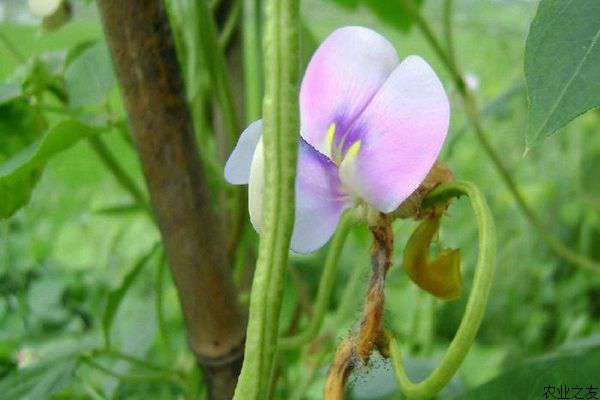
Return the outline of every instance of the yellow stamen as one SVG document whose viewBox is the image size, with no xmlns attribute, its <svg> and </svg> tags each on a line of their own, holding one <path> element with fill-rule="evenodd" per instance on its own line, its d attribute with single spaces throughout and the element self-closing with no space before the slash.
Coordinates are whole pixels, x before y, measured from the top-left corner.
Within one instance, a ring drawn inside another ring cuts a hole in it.
<svg viewBox="0 0 600 400">
<path fill-rule="evenodd" d="M 332 123 L 329 127 L 327 131 L 326 137 L 325 150 L 329 152 L 329 155 L 333 157 L 333 151 L 335 130 L 336 128 L 336 124 Z"/>
<path fill-rule="evenodd" d="M 351 161 L 355 158 L 359 151 L 361 146 L 361 142 L 362 141 L 358 140 L 350 146 L 350 147 L 347 151 L 345 156 L 344 159 L 348 158 L 349 161 Z"/>
</svg>

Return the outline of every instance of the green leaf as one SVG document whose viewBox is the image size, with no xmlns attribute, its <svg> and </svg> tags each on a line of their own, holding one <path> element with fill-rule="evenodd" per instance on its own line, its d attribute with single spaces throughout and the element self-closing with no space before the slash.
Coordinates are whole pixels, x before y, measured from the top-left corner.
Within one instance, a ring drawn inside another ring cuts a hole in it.
<svg viewBox="0 0 600 400">
<path fill-rule="evenodd" d="M 70 105 L 76 107 L 96 104 L 106 99 L 110 91 L 115 85 L 116 82 L 108 49 L 104 42 L 99 42 L 82 50 L 79 56 L 72 60 L 65 71 L 65 82 L 69 95 L 69 99 Z"/>
<path fill-rule="evenodd" d="M 74 356 L 69 356 L 37 364 L 33 366 L 17 370 L 0 381 L 0 391 L 3 400 L 28 400 L 49 399 L 51 395 L 65 387 L 73 377 L 77 364 L 77 358 Z"/>
<path fill-rule="evenodd" d="M 406 14 L 405 10 L 400 1 L 363 0 L 330 0 L 343 6 L 354 9 L 359 5 L 363 5 L 370 9 L 371 12 L 383 22 L 403 32 L 407 32 L 410 30 L 412 23 L 410 16 Z M 423 0 L 415 0 L 415 5 L 418 9 L 422 6 Z"/>
<path fill-rule="evenodd" d="M 45 136 L 38 142 L 27 147 L 0 165 L 0 218 L 6 218 L 10 216 L 29 201 L 34 187 L 38 180 L 47 161 L 58 153 L 71 147 L 83 138 L 102 132 L 102 128 L 91 127 L 76 121 L 68 120 L 60 123 L 48 130 Z"/>
<path fill-rule="evenodd" d="M 109 293 L 106 307 L 102 319 L 102 327 L 106 346 L 110 348 L 110 332 L 117 312 L 122 301 L 136 279 L 148 262 L 160 247 L 160 243 L 157 243 L 151 247 L 149 251 L 143 254 L 134 265 L 132 269 L 127 273 L 119 287 Z"/>
<path fill-rule="evenodd" d="M 530 106 L 528 141 L 534 142 L 554 132 L 576 117 L 590 109 L 600 105 L 600 0 L 541 0 L 537 13 L 531 25 L 527 41 L 525 55 L 525 75 L 527 83 Z"/>
<path fill-rule="evenodd" d="M 17 98 L 0 105 L 0 163 L 10 158 L 17 153 L 41 138 L 47 129 L 47 121 L 37 107 L 31 106 L 27 100 L 22 98 Z"/>
<path fill-rule="evenodd" d="M 591 385 L 598 386 L 598 367 L 600 363 L 600 345 L 597 340 L 593 340 L 589 343 L 565 348 L 556 353 L 534 359 L 515 367 L 492 380 L 455 399 L 458 400 L 474 400 L 478 399 L 497 400 L 509 398 L 530 399 L 544 399 L 544 387 L 564 385 L 570 387 L 587 387 Z M 576 391 L 572 390 L 570 393 L 575 396 Z"/>
</svg>

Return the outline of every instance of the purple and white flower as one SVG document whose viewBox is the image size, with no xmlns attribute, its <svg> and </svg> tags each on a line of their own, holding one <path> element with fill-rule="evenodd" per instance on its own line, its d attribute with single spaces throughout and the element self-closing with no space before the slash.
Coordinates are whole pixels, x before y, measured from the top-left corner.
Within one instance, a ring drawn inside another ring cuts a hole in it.
<svg viewBox="0 0 600 400">
<path fill-rule="evenodd" d="M 312 252 L 324 245 L 332 235 L 344 210 L 358 206 L 365 206 L 384 213 L 392 212 L 420 185 L 437 158 L 447 132 L 449 121 L 449 103 L 442 84 L 428 63 L 418 56 L 409 56 L 401 61 L 391 43 L 374 31 L 361 27 L 344 27 L 333 32 L 319 47 L 308 65 L 300 88 L 300 134 L 297 166 L 295 222 L 291 242 L 292 250 L 299 253 Z M 251 221 L 256 230 L 260 231 L 262 212 L 263 165 L 262 124 L 260 120 L 251 124 L 242 134 L 225 167 L 225 178 L 232 184 L 249 184 L 249 209 Z"/>
</svg>

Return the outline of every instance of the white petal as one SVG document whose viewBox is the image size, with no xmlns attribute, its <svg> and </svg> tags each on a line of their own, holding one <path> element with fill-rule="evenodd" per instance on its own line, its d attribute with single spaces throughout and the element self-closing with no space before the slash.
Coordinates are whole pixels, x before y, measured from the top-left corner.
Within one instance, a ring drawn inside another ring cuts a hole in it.
<svg viewBox="0 0 600 400">
<path fill-rule="evenodd" d="M 264 154 L 262 137 L 261 135 L 251 160 L 251 164 L 249 176 L 248 198 L 249 200 L 248 207 L 250 220 L 256 231 L 260 234 L 262 222 L 262 205 L 264 181 Z"/>
<path fill-rule="evenodd" d="M 229 183 L 238 185 L 247 184 L 249 181 L 251 165 L 259 139 L 262 137 L 263 125 L 262 118 L 250 124 L 242 133 L 239 138 L 237 144 L 226 163 L 224 172 L 225 178 Z"/>
</svg>

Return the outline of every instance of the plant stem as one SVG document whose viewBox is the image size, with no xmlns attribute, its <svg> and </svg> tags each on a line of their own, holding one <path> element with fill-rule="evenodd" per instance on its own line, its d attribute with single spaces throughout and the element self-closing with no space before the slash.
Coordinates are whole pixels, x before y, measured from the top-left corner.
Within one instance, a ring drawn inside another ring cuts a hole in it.
<svg viewBox="0 0 600 400">
<path fill-rule="evenodd" d="M 93 150 L 105 166 L 111 173 L 122 188 L 126 190 L 131 196 L 143 209 L 150 217 L 154 217 L 152 211 L 145 196 L 134 180 L 126 173 L 104 142 L 99 136 L 90 136 L 88 140 Z"/>
<path fill-rule="evenodd" d="M 268 0 L 266 12 L 267 23 L 264 43 L 266 60 L 265 67 L 266 92 L 264 102 L 264 170 L 263 217 L 258 257 L 250 301 L 250 313 L 243 367 L 235 393 L 234 400 L 265 400 L 269 387 L 277 344 L 279 315 L 281 307 L 283 285 L 294 216 L 294 191 L 297 148 L 297 135 L 299 131 L 298 106 L 299 0 Z"/>
<path fill-rule="evenodd" d="M 245 120 L 248 123 L 260 118 L 262 109 L 261 105 L 263 89 L 263 77 L 261 61 L 262 49 L 260 43 L 260 19 L 261 13 L 259 0 L 243 0 L 243 23 L 242 27 L 243 31 L 243 56 L 245 95 Z"/>
<path fill-rule="evenodd" d="M 391 216 L 379 213 L 376 224 L 369 227 L 373 236 L 373 241 L 371 249 L 371 259 L 372 273 L 363 308 L 363 317 L 357 333 L 348 337 L 338 345 L 331 368 L 328 373 L 324 389 L 324 400 L 342 400 L 344 396 L 346 383 L 348 376 L 358 363 L 367 364 L 373 349 L 377 348 L 384 353 L 382 345 L 382 329 L 385 294 L 384 289 L 387 272 L 392 265 L 393 237 L 391 225 Z"/>
<path fill-rule="evenodd" d="M 237 138 L 240 131 L 240 126 L 234 103 L 234 97 L 228 73 L 228 67 L 223 50 L 219 43 L 219 39 L 216 24 L 208 5 L 206 1 L 194 1 L 195 6 L 199 21 L 197 42 L 202 52 L 202 58 L 207 68 L 213 90 L 219 104 L 224 124 L 225 135 L 219 136 L 220 131 L 216 132 L 219 140 L 217 142 L 221 159 L 225 159 L 228 155 Z M 229 238 L 227 257 L 232 265 L 236 250 L 242 236 L 247 220 L 247 198 L 245 188 L 241 187 L 233 189 L 233 203 L 235 204 L 230 221 Z M 239 8 L 239 2 L 233 6 Z M 237 12 L 232 9 L 232 13 Z"/>
<path fill-rule="evenodd" d="M 423 399 L 435 396 L 450 380 L 457 371 L 473 343 L 484 315 L 486 306 L 494 275 L 494 263 L 496 251 L 496 233 L 494 223 L 489 209 L 484 198 L 474 184 L 460 181 L 440 185 L 429 194 L 424 202 L 424 207 L 431 207 L 437 204 L 446 202 L 453 197 L 468 196 L 473 210 L 476 216 L 479 228 L 478 249 L 478 258 L 472 290 L 469 296 L 464 314 L 456 334 L 440 363 L 427 379 L 417 384 L 411 382 L 407 376 L 403 366 L 401 353 L 395 339 L 388 334 L 390 354 L 394 365 L 397 380 L 403 393 L 410 399 Z"/>
<path fill-rule="evenodd" d="M 228 155 L 230 148 L 235 142 L 240 130 L 240 126 L 236 114 L 234 103 L 234 98 L 231 86 L 227 72 L 228 70 L 224 54 L 219 44 L 219 40 L 215 22 L 208 5 L 207 1 L 196 1 L 194 2 L 199 19 L 199 29 L 197 42 L 200 46 L 204 61 L 207 67 L 212 87 L 218 101 L 221 111 L 224 123 L 227 141 L 229 141 L 223 150 Z"/>
<path fill-rule="evenodd" d="M 176 376 L 180 379 L 185 379 L 185 375 L 183 372 L 171 370 L 167 368 L 152 364 L 144 360 L 128 354 L 112 349 L 99 349 L 92 352 L 94 356 L 104 356 L 109 358 L 113 358 L 123 360 L 127 362 L 141 367 L 145 369 L 157 372 L 160 372 L 164 374 Z"/>
<path fill-rule="evenodd" d="M 235 0 L 233 5 L 223 27 L 218 39 L 219 45 L 222 52 L 226 52 L 225 51 L 236 28 L 240 19 L 241 9 L 241 0 Z"/>
<path fill-rule="evenodd" d="M 323 322 L 329 303 L 339 265 L 339 259 L 346 239 L 352 228 L 356 223 L 354 215 L 350 212 L 343 215 L 336 231 L 331 241 L 320 280 L 312 318 L 309 323 L 307 328 L 301 333 L 295 336 L 280 339 L 279 346 L 282 349 L 288 349 L 297 347 L 305 344 L 313 340 L 318 334 Z"/>
<path fill-rule="evenodd" d="M 566 261 L 576 266 L 600 274 L 600 263 L 597 262 L 575 252 L 555 237 L 550 234 L 535 212 L 527 202 L 500 156 L 496 151 L 489 140 L 485 131 L 482 126 L 476 101 L 467 87 L 457 66 L 454 56 L 444 50 L 428 23 L 414 6 L 413 0 L 402 0 L 405 9 L 413 18 L 419 28 L 447 69 L 450 73 L 460 93 L 464 103 L 466 114 L 479 142 L 517 203 L 526 218 L 554 253 Z M 447 29 L 451 29 L 451 15 L 449 14 L 445 17 Z M 451 11 L 451 5 L 447 5 L 446 14 Z"/>
<path fill-rule="evenodd" d="M 446 46 L 450 63 L 456 66 L 458 65 L 456 58 L 456 54 L 454 50 L 454 33 L 452 28 L 453 6 L 453 0 L 444 0 L 443 7 L 443 35 L 446 41 Z"/>
<path fill-rule="evenodd" d="M 363 312 L 363 319 L 358 333 L 358 337 L 356 345 L 356 352 L 362 361 L 366 364 L 373 350 L 377 345 L 381 337 L 384 308 L 385 294 L 385 279 L 388 271 L 392 264 L 393 242 L 393 234 L 391 226 L 391 220 L 389 216 L 380 213 L 378 224 L 369 228 L 373 236 L 373 241 L 371 249 L 371 263 L 373 272 L 369 284 Z"/>
</svg>

